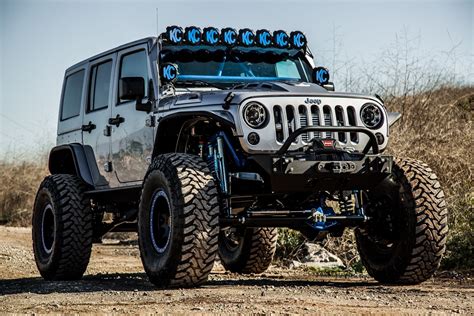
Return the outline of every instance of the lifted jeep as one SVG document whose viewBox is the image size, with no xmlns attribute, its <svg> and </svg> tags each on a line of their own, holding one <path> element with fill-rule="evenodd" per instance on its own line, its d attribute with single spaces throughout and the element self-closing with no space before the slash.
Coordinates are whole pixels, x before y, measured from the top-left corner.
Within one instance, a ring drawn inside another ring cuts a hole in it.
<svg viewBox="0 0 474 316">
<path fill-rule="evenodd" d="M 382 283 L 420 283 L 430 278 L 437 268 L 444 252 L 447 233 L 447 212 L 442 189 L 433 171 L 420 161 L 386 155 L 390 127 L 401 115 L 387 111 L 380 97 L 336 92 L 325 67 L 315 67 L 304 33 L 247 29 L 243 30 L 170 26 L 157 38 L 148 38 L 127 44 L 82 61 L 66 70 L 62 94 L 58 127 L 57 146 L 50 151 L 49 163 L 50 175 L 40 184 L 33 211 L 33 243 L 36 262 L 41 275 L 48 280 L 80 279 L 87 268 L 93 243 L 110 231 L 138 231 L 141 259 L 150 281 L 159 286 L 196 286 L 206 281 L 217 255 L 227 270 L 239 273 L 261 273 L 269 267 L 276 248 L 277 227 L 288 227 L 298 230 L 310 240 L 322 240 L 326 235 L 341 236 L 345 228 L 353 228 L 362 262 L 370 275 Z"/>
</svg>

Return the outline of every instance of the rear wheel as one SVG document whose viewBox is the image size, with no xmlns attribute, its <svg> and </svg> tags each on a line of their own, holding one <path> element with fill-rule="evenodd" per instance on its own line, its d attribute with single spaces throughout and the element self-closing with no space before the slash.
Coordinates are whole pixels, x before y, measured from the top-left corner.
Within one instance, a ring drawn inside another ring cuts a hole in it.
<svg viewBox="0 0 474 316">
<path fill-rule="evenodd" d="M 219 235 L 219 256 L 224 267 L 228 270 L 233 272 L 246 274 L 255 273 L 257 274 L 265 272 L 271 264 L 276 248 L 278 233 L 277 228 L 260 227 L 262 228 L 229 228 L 221 231 Z"/>
<path fill-rule="evenodd" d="M 366 206 L 366 212 L 371 219 L 366 228 L 357 230 L 356 235 L 357 244 L 361 259 L 369 274 L 380 282 L 391 283 L 418 284 L 430 278 L 438 267 L 445 249 L 448 229 L 447 224 L 447 211 L 443 192 L 435 174 L 427 165 L 419 161 L 410 159 L 398 159 L 394 165 L 392 173 L 384 182 L 375 189 L 367 193 L 368 202 Z"/>
<path fill-rule="evenodd" d="M 46 177 L 41 184 L 36 197 L 33 211 L 32 228 L 33 248 L 37 267 L 42 277 L 48 280 L 67 280 L 80 279 L 86 270 L 91 255 L 93 229 L 92 228 L 92 215 L 89 201 L 84 195 L 87 187 L 78 177 L 66 174 L 57 174 Z"/>
<path fill-rule="evenodd" d="M 158 156 L 153 160 L 144 181 L 138 216 L 140 254 L 144 268 L 151 282 L 159 286 L 187 287 L 199 285 L 206 281 L 214 262 L 217 251 L 218 234 L 219 230 L 218 221 L 219 207 L 216 188 L 212 177 L 206 165 L 199 156 L 175 153 Z"/>
</svg>

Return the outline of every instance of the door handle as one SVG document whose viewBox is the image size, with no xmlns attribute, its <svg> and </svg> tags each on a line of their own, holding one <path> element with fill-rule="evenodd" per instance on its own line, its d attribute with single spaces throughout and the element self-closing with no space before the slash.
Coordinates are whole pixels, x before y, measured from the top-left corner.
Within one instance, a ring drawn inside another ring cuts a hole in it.
<svg viewBox="0 0 474 316">
<path fill-rule="evenodd" d="M 88 124 L 84 125 L 82 125 L 81 129 L 82 131 L 92 133 L 90 132 L 96 128 L 96 127 L 97 126 L 90 121 Z"/>
<path fill-rule="evenodd" d="M 124 117 L 120 117 L 120 116 L 118 113 L 117 116 L 114 118 L 109 118 L 108 122 L 110 125 L 114 125 L 118 127 L 121 126 L 119 125 L 125 121 L 125 119 Z"/>
</svg>

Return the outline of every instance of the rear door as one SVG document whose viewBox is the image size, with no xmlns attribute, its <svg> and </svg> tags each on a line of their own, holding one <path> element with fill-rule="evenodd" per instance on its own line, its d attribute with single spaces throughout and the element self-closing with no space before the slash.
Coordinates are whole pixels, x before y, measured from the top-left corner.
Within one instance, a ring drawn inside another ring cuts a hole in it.
<svg viewBox="0 0 474 316">
<path fill-rule="evenodd" d="M 151 66 L 148 56 L 147 45 L 143 44 L 129 48 L 119 52 L 117 56 L 117 70 L 114 79 L 114 103 L 111 118 L 120 119 L 120 123 L 111 126 L 112 130 L 112 139 L 111 158 L 114 171 L 118 181 L 121 183 L 126 183 L 142 181 L 149 164 L 153 148 L 154 135 L 153 128 L 146 122 L 150 120 L 150 114 L 136 110 L 136 101 L 132 101 L 120 100 L 118 96 L 118 83 L 120 78 L 127 77 L 140 77 L 144 78 L 145 86 L 145 96 L 142 102 L 147 102 L 150 94 L 150 81 L 152 77 Z"/>
<path fill-rule="evenodd" d="M 83 133 L 83 141 L 84 145 L 90 145 L 93 150 L 99 171 L 98 179 L 94 179 L 95 184 L 100 186 L 109 184 L 111 176 L 109 163 L 110 159 L 111 138 L 107 130 L 107 126 L 108 120 L 111 115 L 112 103 L 113 78 L 116 54 L 115 53 L 90 62 L 87 75 L 88 81 L 87 89 L 88 93 L 85 102 L 85 110 L 82 127 Z"/>
</svg>

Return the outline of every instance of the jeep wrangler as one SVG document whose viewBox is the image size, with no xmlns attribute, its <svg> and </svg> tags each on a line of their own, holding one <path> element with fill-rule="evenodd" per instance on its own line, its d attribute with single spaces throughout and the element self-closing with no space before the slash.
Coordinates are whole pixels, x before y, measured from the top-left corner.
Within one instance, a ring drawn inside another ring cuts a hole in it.
<svg viewBox="0 0 474 316">
<path fill-rule="evenodd" d="M 447 235 L 447 212 L 443 192 L 434 172 L 421 161 L 384 154 L 389 140 L 389 128 L 401 117 L 399 113 L 388 112 L 379 96 L 335 92 L 326 68 L 315 66 L 305 35 L 299 31 L 294 32 L 224 28 L 225 29 L 170 26 L 161 35 L 132 42 L 87 59 L 66 70 L 58 119 L 57 145 L 49 154 L 49 174 L 40 185 L 34 205 L 32 234 L 35 259 L 40 274 L 47 280 L 68 280 L 81 278 L 87 268 L 93 243 L 109 232 L 138 232 L 141 260 L 150 281 L 159 286 L 190 287 L 206 282 L 217 256 L 227 270 L 237 273 L 262 273 L 270 266 L 276 247 L 278 226 L 300 231 L 309 240 L 318 241 L 330 236 L 341 236 L 346 228 L 354 229 L 358 252 L 368 273 L 378 281 L 386 283 L 417 284 L 431 278 L 444 254 Z"/>
</svg>

